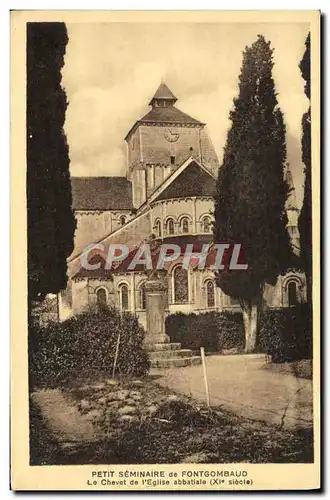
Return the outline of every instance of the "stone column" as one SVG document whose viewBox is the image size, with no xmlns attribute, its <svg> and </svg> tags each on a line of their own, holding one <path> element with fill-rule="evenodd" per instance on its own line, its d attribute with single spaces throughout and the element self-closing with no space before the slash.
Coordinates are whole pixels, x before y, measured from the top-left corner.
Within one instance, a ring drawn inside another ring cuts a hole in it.
<svg viewBox="0 0 330 500">
<path fill-rule="evenodd" d="M 165 298 L 166 284 L 160 279 L 156 278 L 152 278 L 145 283 L 146 299 L 146 314 L 147 334 L 145 340 L 147 347 L 157 343 L 169 343 L 170 341 L 169 337 L 165 333 Z"/>
</svg>

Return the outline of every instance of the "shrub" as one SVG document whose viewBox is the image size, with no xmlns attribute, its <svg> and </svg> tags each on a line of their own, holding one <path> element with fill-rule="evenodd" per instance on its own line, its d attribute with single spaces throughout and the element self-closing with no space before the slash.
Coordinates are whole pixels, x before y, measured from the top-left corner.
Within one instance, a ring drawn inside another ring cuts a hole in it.
<svg viewBox="0 0 330 500">
<path fill-rule="evenodd" d="M 218 350 L 231 349 L 235 348 L 239 350 L 243 350 L 245 341 L 244 334 L 244 328 L 243 324 L 242 313 L 223 312 L 217 316 L 218 332 Z"/>
<path fill-rule="evenodd" d="M 261 314 L 259 344 L 263 351 L 272 357 L 272 361 L 277 362 L 294 361 L 312 357 L 312 319 L 310 307 L 306 304 L 300 304 L 294 307 L 278 309 L 268 309 Z"/>
<path fill-rule="evenodd" d="M 224 349 L 238 348 L 239 349 L 244 346 L 244 337 L 242 319 L 241 313 L 221 312 L 210 312 L 199 314 L 192 313 L 190 314 L 177 313 L 167 316 L 165 324 L 166 333 L 170 336 L 171 342 L 180 342 L 183 348 L 188 348 L 196 351 L 203 347 L 209 352 L 218 352 Z"/>
<path fill-rule="evenodd" d="M 143 376 L 148 372 L 150 365 L 149 357 L 143 346 L 144 332 L 137 319 L 129 313 L 125 313 L 121 319 L 119 312 L 113 309 L 105 309 L 101 311 L 89 311 L 67 320 L 62 323 L 52 323 L 43 328 L 30 328 L 29 343 L 29 355 L 30 385 L 52 387 L 69 381 L 77 377 L 93 377 L 101 375 L 109 377 L 112 373 L 118 336 L 120 332 L 120 341 L 116 369 L 117 373 L 128 376 Z"/>
</svg>

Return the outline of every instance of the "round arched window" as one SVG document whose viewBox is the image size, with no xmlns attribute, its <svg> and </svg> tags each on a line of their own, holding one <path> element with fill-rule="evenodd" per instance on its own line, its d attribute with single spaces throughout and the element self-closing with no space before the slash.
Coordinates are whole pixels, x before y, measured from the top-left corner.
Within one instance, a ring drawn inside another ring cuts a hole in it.
<svg viewBox="0 0 330 500">
<path fill-rule="evenodd" d="M 174 233 L 174 223 L 173 219 L 169 219 L 167 222 L 166 228 L 167 226 L 167 232 L 169 235 L 173 235 Z"/>
<path fill-rule="evenodd" d="M 182 233 L 188 233 L 189 231 L 189 221 L 187 217 L 183 217 L 181 221 L 181 225 Z"/>
<path fill-rule="evenodd" d="M 120 224 L 121 226 L 125 225 L 126 221 L 126 217 L 123 215 L 121 215 L 119 219 Z"/>
<path fill-rule="evenodd" d="M 157 237 L 161 237 L 161 223 L 159 219 L 158 219 L 155 224 L 155 232 Z"/>
<path fill-rule="evenodd" d="M 202 220 L 202 232 L 207 233 L 211 232 L 212 228 L 212 225 L 211 218 L 207 216 L 204 216 Z"/>
<path fill-rule="evenodd" d="M 104 308 L 106 306 L 107 302 L 107 296 L 106 292 L 104 288 L 99 288 L 96 293 L 97 297 L 97 303 L 98 307 Z"/>
<path fill-rule="evenodd" d="M 215 294 L 214 283 L 212 280 L 208 280 L 206 283 L 206 291 L 207 303 L 207 307 L 214 307 L 215 305 Z"/>
<path fill-rule="evenodd" d="M 297 285 L 295 281 L 290 281 L 287 288 L 288 290 L 288 300 L 289 306 L 293 306 L 297 305 L 298 301 L 297 294 Z"/>
<path fill-rule="evenodd" d="M 188 283 L 188 273 L 187 269 L 182 268 L 184 267 L 179 266 L 174 269 L 173 278 L 174 294 L 174 303 L 187 303 L 189 298 Z"/>
<path fill-rule="evenodd" d="M 120 287 L 120 304 L 121 310 L 125 311 L 129 309 L 128 304 L 129 304 L 128 297 L 128 287 L 126 284 L 122 284 Z"/>
</svg>

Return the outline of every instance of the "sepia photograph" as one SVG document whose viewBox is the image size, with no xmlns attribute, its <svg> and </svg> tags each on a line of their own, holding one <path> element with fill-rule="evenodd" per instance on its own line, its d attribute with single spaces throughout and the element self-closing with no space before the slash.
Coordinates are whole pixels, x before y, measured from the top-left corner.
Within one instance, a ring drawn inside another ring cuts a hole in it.
<svg viewBox="0 0 330 500">
<path fill-rule="evenodd" d="M 12 45 L 19 48 L 26 81 L 13 80 L 22 93 L 20 118 L 25 124 L 25 147 L 14 177 L 19 179 L 21 208 L 14 213 L 26 248 L 23 266 L 25 312 L 15 311 L 26 324 L 19 336 L 12 325 L 12 370 L 22 374 L 12 387 L 13 428 L 20 412 L 26 411 L 27 451 L 26 473 L 52 474 L 48 489 L 67 489 L 55 477 L 71 465 L 85 472 L 78 490 L 281 489 L 281 476 L 261 479 L 250 465 L 273 464 L 309 466 L 306 485 L 319 486 L 319 275 L 314 273 L 319 259 L 319 123 L 313 122 L 319 115 L 319 12 L 311 11 L 243 16 L 221 13 L 182 17 L 173 12 L 164 17 L 132 12 L 93 17 L 92 13 L 34 16 L 20 11 L 12 13 Z M 47 489 L 35 480 L 19 482 L 19 465 L 13 466 L 17 489 Z M 304 471 L 298 468 L 296 488 L 305 490 Z M 12 461 L 20 450 L 16 443 Z"/>
</svg>

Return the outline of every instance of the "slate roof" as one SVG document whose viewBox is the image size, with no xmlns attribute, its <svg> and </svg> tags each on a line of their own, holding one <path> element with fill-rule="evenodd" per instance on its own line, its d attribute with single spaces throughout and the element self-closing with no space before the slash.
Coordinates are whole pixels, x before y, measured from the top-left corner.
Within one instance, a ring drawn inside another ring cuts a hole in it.
<svg viewBox="0 0 330 500">
<path fill-rule="evenodd" d="M 131 182 L 124 177 L 73 177 L 71 180 L 73 204 L 73 209 L 78 210 L 121 210 L 133 208 L 132 197 L 132 189 Z"/>
<path fill-rule="evenodd" d="M 148 105 L 152 105 L 155 100 L 166 100 L 175 102 L 177 99 L 175 96 L 165 83 L 162 82 L 158 88 L 154 96 Z"/>
<path fill-rule="evenodd" d="M 185 113 L 173 106 L 169 106 L 167 107 L 153 107 L 144 117 L 139 120 L 139 123 L 160 122 L 168 123 L 189 124 L 196 124 L 203 125 L 203 123 L 198 120 L 191 117 Z"/>
<path fill-rule="evenodd" d="M 104 257 L 99 254 L 95 254 L 90 258 L 88 260 L 89 264 L 94 265 L 99 263 L 101 264 L 99 268 L 91 270 L 84 267 L 81 267 L 77 273 L 73 277 L 73 279 L 86 278 L 101 278 L 112 279 L 113 273 L 110 269 L 106 269 L 105 266 L 106 263 Z"/>
<path fill-rule="evenodd" d="M 203 169 L 196 163 L 193 160 L 183 171 L 166 189 L 164 189 L 154 201 L 157 201 L 175 198 L 181 198 L 195 196 L 202 196 L 213 197 L 215 192 L 216 185 L 216 181 L 214 177 Z"/>
</svg>

